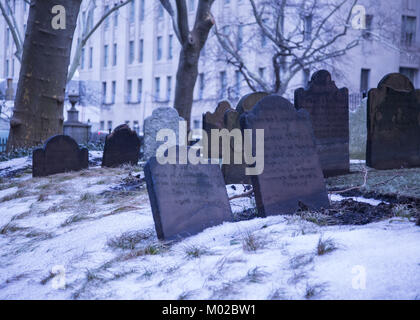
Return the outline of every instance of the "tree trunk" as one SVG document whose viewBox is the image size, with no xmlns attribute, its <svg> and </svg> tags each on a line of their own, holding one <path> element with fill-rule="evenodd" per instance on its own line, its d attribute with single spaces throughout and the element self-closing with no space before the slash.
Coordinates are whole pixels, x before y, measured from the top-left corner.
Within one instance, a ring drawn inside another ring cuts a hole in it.
<svg viewBox="0 0 420 320">
<path fill-rule="evenodd" d="M 82 0 L 34 0 L 31 2 L 23 50 L 22 62 L 16 95 L 13 116 L 10 122 L 10 131 L 7 146 L 8 151 L 22 147 L 31 147 L 40 144 L 52 135 L 61 134 L 63 130 L 63 109 L 65 90 L 73 36 L 75 29 L 80 5 Z M 53 18 L 58 15 L 52 13 L 52 8 L 57 5 L 65 7 L 65 29 L 54 29 L 52 25 Z"/>
<path fill-rule="evenodd" d="M 174 105 L 180 116 L 186 120 L 188 124 L 186 128 L 190 128 L 191 114 L 193 99 L 194 88 L 198 74 L 198 63 L 201 49 L 188 43 L 182 47 L 180 54 L 178 68 L 176 78 L 176 84 Z"/>
</svg>

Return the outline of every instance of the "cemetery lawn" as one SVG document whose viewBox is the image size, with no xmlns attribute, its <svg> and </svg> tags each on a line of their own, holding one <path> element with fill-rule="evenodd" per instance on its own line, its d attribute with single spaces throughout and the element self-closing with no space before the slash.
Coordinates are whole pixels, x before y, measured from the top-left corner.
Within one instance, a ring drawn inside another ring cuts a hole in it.
<svg viewBox="0 0 420 320">
<path fill-rule="evenodd" d="M 301 215 L 277 216 L 225 223 L 178 242 L 162 242 L 157 239 L 141 166 L 123 166 L 119 168 L 101 168 L 94 165 L 88 170 L 32 179 L 30 159 L 21 158 L 0 163 L 0 299 L 420 299 L 420 227 L 415 225 L 412 218 L 401 213 L 366 225 L 346 225 L 322 226 Z M 420 169 L 369 172 L 366 190 L 384 194 L 403 194 L 408 197 L 419 197 Z M 363 174 L 355 173 L 342 177 L 328 179 L 328 188 L 336 190 L 362 184 Z M 240 198 L 230 202 L 236 216 L 253 208 L 253 198 Z M 90 164 L 97 164 L 102 154 L 90 152 Z M 372 186 L 394 175 L 399 176 L 385 185 Z M 241 185 L 235 191 L 228 187 L 229 194 L 242 193 Z"/>
</svg>

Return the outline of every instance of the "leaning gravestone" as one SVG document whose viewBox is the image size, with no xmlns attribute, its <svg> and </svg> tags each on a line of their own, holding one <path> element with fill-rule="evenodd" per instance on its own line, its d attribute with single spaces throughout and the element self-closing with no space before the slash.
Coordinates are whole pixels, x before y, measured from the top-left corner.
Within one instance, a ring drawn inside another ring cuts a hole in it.
<svg viewBox="0 0 420 320">
<path fill-rule="evenodd" d="M 138 163 L 140 151 L 140 139 L 135 131 L 131 130 L 128 125 L 124 124 L 115 128 L 113 132 L 106 137 L 102 161 L 102 167 L 115 167 L 127 163 L 134 165 Z"/>
<path fill-rule="evenodd" d="M 259 101 L 263 98 L 268 95 L 268 93 L 262 92 L 256 92 L 245 95 L 241 98 L 237 105 L 235 110 L 229 110 L 225 112 L 224 121 L 224 127 L 230 131 L 234 129 L 240 129 L 239 119 L 242 114 L 251 110 L 256 104 Z M 231 138 L 230 145 L 230 164 L 222 164 L 222 170 L 223 174 L 226 184 L 250 184 L 251 182 L 249 177 L 245 175 L 245 171 L 246 165 L 244 164 L 243 155 L 238 155 L 243 159 L 242 164 L 234 164 L 233 160 L 235 156 L 234 141 Z"/>
<path fill-rule="evenodd" d="M 158 132 L 162 129 L 168 129 L 173 130 L 176 134 L 178 141 L 179 139 L 179 121 L 184 121 L 184 119 L 178 115 L 177 109 L 166 107 L 159 107 L 153 111 L 151 116 L 146 118 L 144 121 L 144 155 L 145 161 L 156 155 L 156 151 L 160 145 L 165 142 L 156 141 L 156 137 Z M 185 142 L 179 140 L 177 144 L 183 145 Z"/>
<path fill-rule="evenodd" d="M 224 129 L 224 114 L 228 111 L 233 109 L 228 101 L 224 100 L 219 103 L 217 107 L 213 113 L 207 112 L 203 114 L 203 118 L 202 127 L 204 132 L 206 132 L 208 139 L 207 144 L 208 142 L 207 148 L 208 156 L 210 159 L 212 154 L 211 149 L 212 142 L 211 129 L 217 129 L 219 130 Z M 219 143 L 219 156 L 221 159 L 222 153 L 222 145 L 223 144 Z"/>
<path fill-rule="evenodd" d="M 232 215 L 227 193 L 222 174 L 218 165 L 208 164 L 160 164 L 156 157 L 152 157 L 145 166 L 145 175 L 156 231 L 159 239 L 171 240 L 196 234 L 207 228 L 220 224 L 226 221 L 232 221 Z M 186 146 L 176 147 L 171 147 L 179 152 L 185 152 L 189 150 Z"/>
<path fill-rule="evenodd" d="M 305 109 L 310 115 L 316 141 L 316 144 L 324 176 L 328 177 L 348 173 L 350 168 L 349 161 L 349 97 L 347 88 L 338 89 L 332 80 L 329 72 L 325 70 L 321 70 L 313 74 L 307 90 L 300 88 L 295 91 L 295 105 L 296 109 Z"/>
<path fill-rule="evenodd" d="M 366 162 L 369 167 L 382 170 L 389 169 L 416 167 L 420 166 L 420 90 L 415 90 L 413 85 L 409 79 L 401 74 L 395 73 L 385 76 L 379 83 L 377 89 L 370 90 L 368 96 L 367 127 L 368 134 L 367 135 Z"/>
<path fill-rule="evenodd" d="M 259 175 L 251 176 L 259 216 L 264 216 L 294 213 L 299 206 L 299 202 L 312 209 L 325 208 L 329 206 L 329 201 L 316 147 L 311 123 L 308 113 L 304 110 L 297 111 L 289 101 L 277 95 L 270 95 L 259 101 L 251 111 L 242 115 L 240 120 L 242 129 L 264 129 L 264 171 Z M 253 141 L 253 150 L 255 150 L 255 145 L 258 141 Z"/>
<path fill-rule="evenodd" d="M 88 168 L 88 150 L 85 148 L 80 148 L 74 139 L 65 135 L 56 135 L 47 140 L 42 148 L 35 149 L 33 153 L 33 177 L 38 177 L 71 171 L 77 171 Z"/>
</svg>

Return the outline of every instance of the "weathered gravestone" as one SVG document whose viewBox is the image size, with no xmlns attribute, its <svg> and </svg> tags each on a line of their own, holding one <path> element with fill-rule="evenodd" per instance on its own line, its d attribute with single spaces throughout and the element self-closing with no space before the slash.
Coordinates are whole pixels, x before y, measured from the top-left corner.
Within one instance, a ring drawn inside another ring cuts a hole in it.
<svg viewBox="0 0 420 320">
<path fill-rule="evenodd" d="M 268 95 L 268 93 L 262 92 L 256 92 L 245 95 L 241 98 L 237 105 L 235 110 L 226 110 L 224 118 L 224 126 L 227 130 L 231 131 L 234 129 L 241 129 L 239 119 L 242 114 L 251 110 L 256 104 L 259 101 L 263 98 Z M 233 161 L 235 155 L 238 151 L 234 149 L 234 142 L 231 138 L 230 145 L 230 164 L 222 164 L 222 171 L 226 184 L 251 184 L 250 177 L 245 175 L 245 170 L 246 166 L 243 158 L 243 154 L 237 155 L 235 156 L 242 158 L 242 164 L 234 164 Z"/>
<path fill-rule="evenodd" d="M 140 151 L 140 146 L 141 144 L 140 139 L 135 131 L 131 130 L 128 125 L 124 124 L 115 128 L 113 132 L 106 137 L 102 161 L 102 167 L 113 167 L 121 165 L 127 163 L 134 165 L 138 163 Z"/>
<path fill-rule="evenodd" d="M 329 72 L 325 70 L 321 70 L 313 74 L 307 90 L 300 88 L 295 91 L 295 98 L 294 100 L 296 109 L 304 109 L 309 112 L 316 141 L 317 149 L 324 175 L 326 177 L 349 173 L 350 168 L 349 161 L 349 97 L 347 88 L 338 89 Z"/>
<path fill-rule="evenodd" d="M 171 240 L 196 234 L 207 228 L 220 224 L 226 221 L 232 221 L 232 215 L 227 193 L 222 174 L 218 165 L 208 164 L 160 164 L 156 157 L 152 157 L 145 166 L 145 175 L 156 231 L 159 239 Z M 171 147 L 181 153 L 189 150 L 184 146 L 179 147 Z"/>
<path fill-rule="evenodd" d="M 45 143 L 43 148 L 35 149 L 33 153 L 33 177 L 38 177 L 71 171 L 76 171 L 88 168 L 88 150 L 85 148 L 80 148 L 76 141 L 70 137 L 65 135 L 57 135 L 48 139 Z"/>
<path fill-rule="evenodd" d="M 316 147 L 312 127 L 308 113 L 304 110 L 297 111 L 289 101 L 277 95 L 270 95 L 259 101 L 251 111 L 242 115 L 240 120 L 242 129 L 264 129 L 264 170 L 262 174 L 251 176 L 259 216 L 264 216 L 294 213 L 299 206 L 299 202 L 312 209 L 325 208 L 329 206 L 329 201 Z M 253 141 L 253 150 L 255 154 L 255 144 L 262 141 Z"/>
<path fill-rule="evenodd" d="M 379 83 L 377 89 L 371 89 L 368 95 L 367 132 L 366 162 L 368 166 L 377 169 L 387 169 L 415 167 L 420 166 L 420 90 L 415 90 L 413 85 L 408 78 L 401 74 L 395 73 L 386 75 Z"/>
<path fill-rule="evenodd" d="M 144 121 L 144 155 L 145 161 L 156 155 L 156 151 L 160 145 L 165 142 L 160 141 L 156 141 L 156 137 L 158 132 L 162 129 L 168 129 L 173 130 L 176 134 L 178 140 L 179 140 L 179 121 L 184 121 L 184 119 L 178 115 L 177 109 L 166 107 L 159 107 L 153 111 L 151 116 L 146 118 Z M 185 145 L 186 141 L 179 141 L 176 143 L 180 145 Z"/>
<path fill-rule="evenodd" d="M 213 113 L 207 112 L 203 115 L 203 119 L 202 128 L 204 132 L 206 132 L 208 138 L 207 145 L 208 158 L 211 158 L 212 153 L 211 148 L 212 142 L 211 129 L 215 129 L 219 130 L 224 129 L 224 114 L 229 110 L 233 111 L 233 109 L 228 101 L 224 100 L 224 101 L 219 102 L 217 107 Z M 223 144 L 219 143 L 219 159 L 222 155 L 222 145 Z"/>
</svg>

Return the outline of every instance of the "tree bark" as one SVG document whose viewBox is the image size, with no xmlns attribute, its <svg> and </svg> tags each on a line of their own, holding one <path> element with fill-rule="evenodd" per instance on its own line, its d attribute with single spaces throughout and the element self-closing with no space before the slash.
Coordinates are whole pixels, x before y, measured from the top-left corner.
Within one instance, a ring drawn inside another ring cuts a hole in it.
<svg viewBox="0 0 420 320">
<path fill-rule="evenodd" d="M 9 138 L 7 144 L 7 151 L 23 147 L 32 147 L 40 144 L 52 135 L 61 134 L 63 130 L 63 107 L 65 95 L 65 89 L 70 58 L 71 46 L 81 2 L 83 0 L 35 0 L 31 2 L 23 50 L 22 62 L 16 95 L 13 114 L 10 124 Z M 65 29 L 53 29 L 52 20 L 56 14 L 52 14 L 52 8 L 57 5 L 62 5 L 65 9 L 66 20 Z"/>
</svg>

